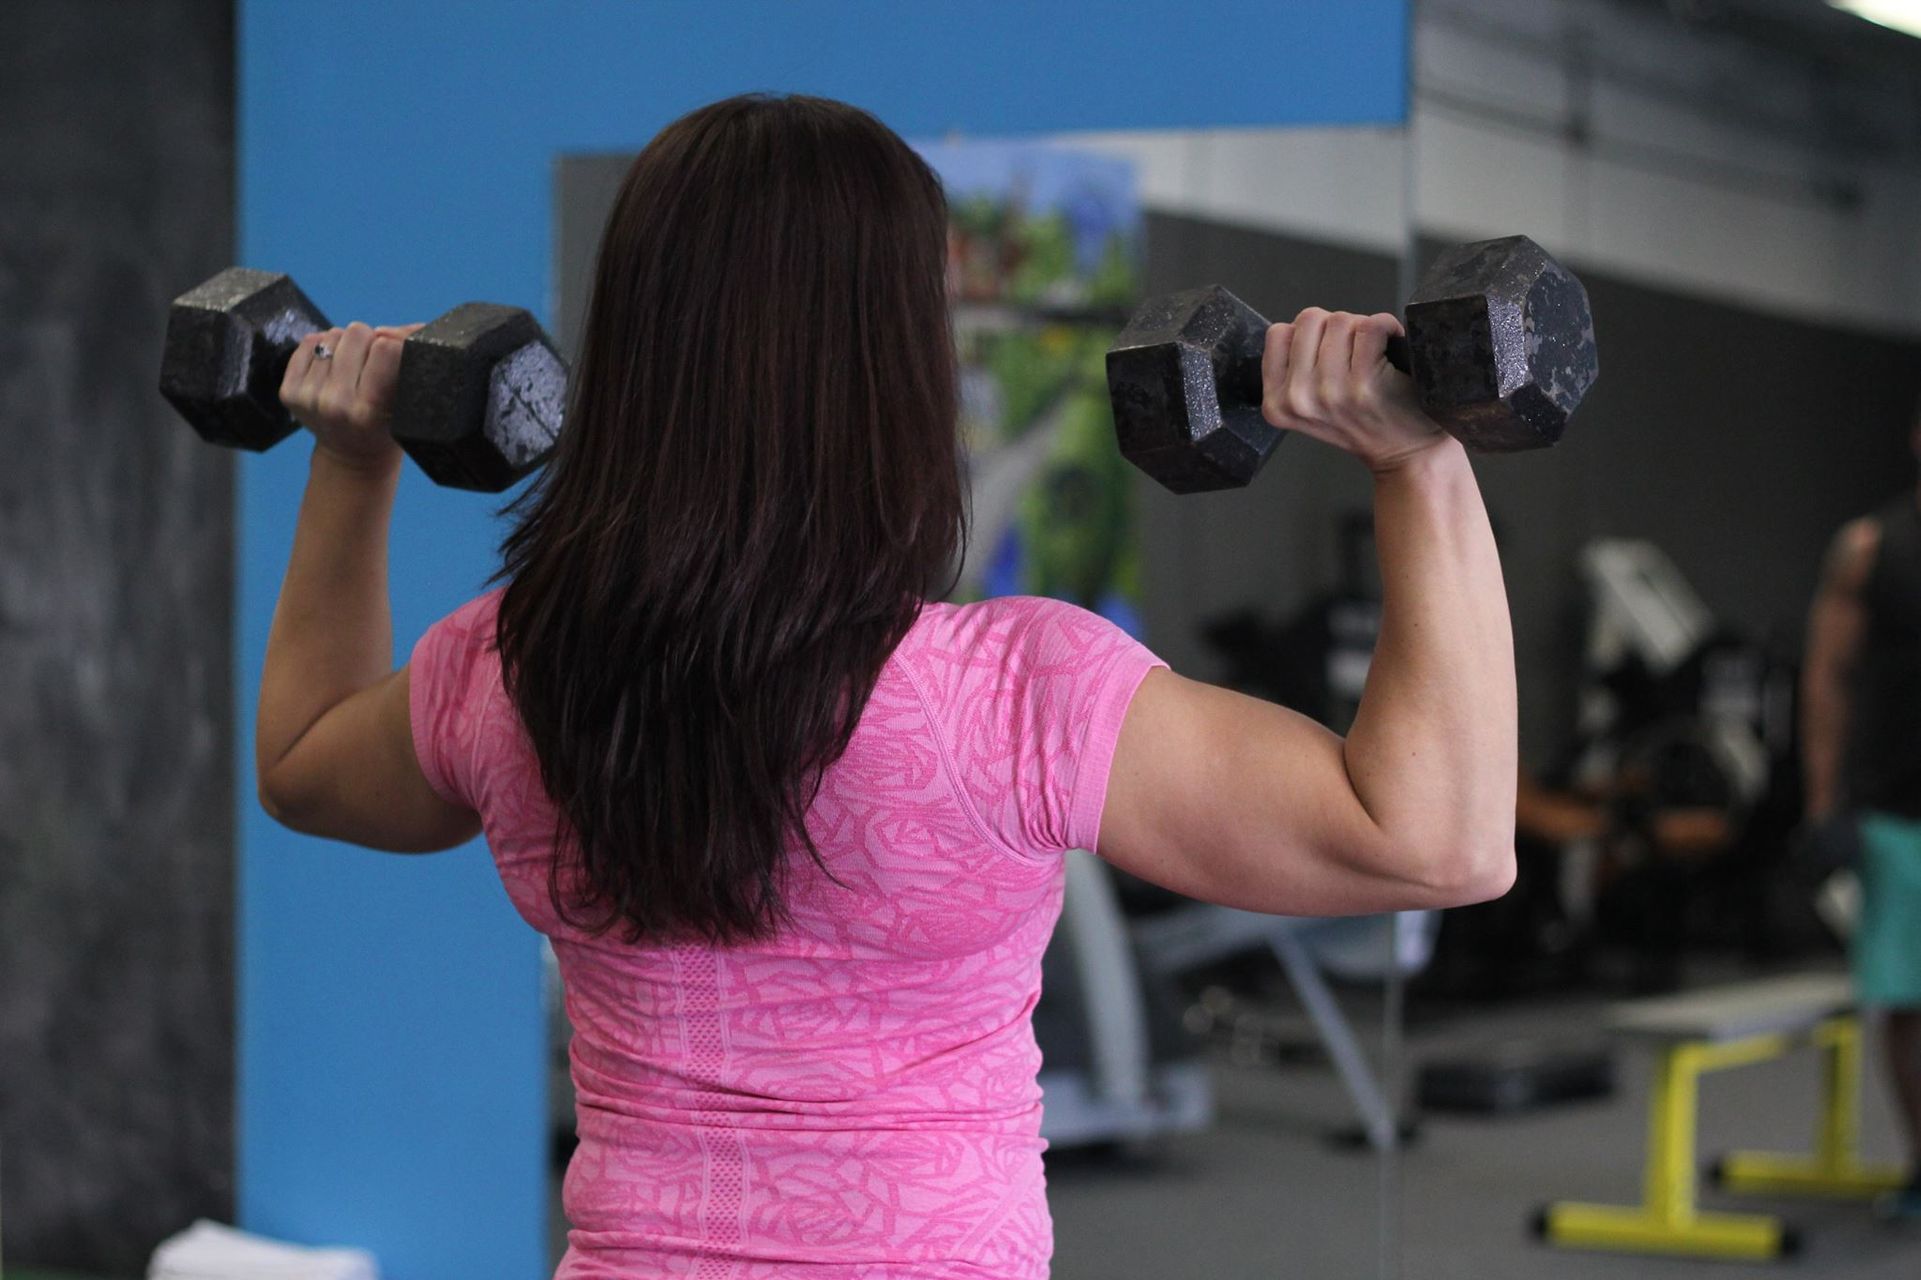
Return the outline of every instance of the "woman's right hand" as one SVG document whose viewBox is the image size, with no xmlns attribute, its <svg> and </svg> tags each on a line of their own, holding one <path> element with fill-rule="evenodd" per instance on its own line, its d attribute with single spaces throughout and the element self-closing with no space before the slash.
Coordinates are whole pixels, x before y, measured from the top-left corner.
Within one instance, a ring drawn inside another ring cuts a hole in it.
<svg viewBox="0 0 1921 1280">
<path fill-rule="evenodd" d="M 397 464 L 401 453 L 391 434 L 391 419 L 403 345 L 423 324 L 375 327 L 357 321 L 349 326 L 310 334 L 302 339 L 288 362 L 279 393 L 283 406 L 313 433 L 319 450 L 358 469 L 385 469 Z"/>
<path fill-rule="evenodd" d="M 1450 438 L 1420 408 L 1412 381 L 1386 360 L 1388 339 L 1403 332 L 1401 322 L 1391 314 L 1361 315 L 1307 308 L 1291 323 L 1272 324 L 1267 332 L 1262 363 L 1264 419 L 1271 425 L 1315 437 L 1355 455 L 1376 472 L 1392 469 Z"/>
</svg>

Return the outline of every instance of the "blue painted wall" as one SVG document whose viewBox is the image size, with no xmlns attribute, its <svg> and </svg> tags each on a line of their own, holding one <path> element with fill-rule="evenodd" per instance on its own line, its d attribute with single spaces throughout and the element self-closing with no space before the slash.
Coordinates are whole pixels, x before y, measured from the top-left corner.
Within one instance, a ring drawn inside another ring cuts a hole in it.
<svg viewBox="0 0 1921 1280">
<path fill-rule="evenodd" d="M 678 113 L 730 93 L 759 89 L 806 91 L 861 103 L 908 136 L 1020 134 L 1054 130 L 1399 121 L 1405 112 L 1406 0 L 1190 0 L 1190 4 L 870 0 L 640 1 L 424 0 L 240 0 L 240 244 L 243 263 L 291 272 L 336 321 L 424 319 L 473 296 L 547 311 L 551 254 L 551 163 L 558 152 L 637 148 Z M 391 1280 L 525 1280 L 546 1272 L 545 1053 L 536 940 L 514 917 L 480 848 L 415 860 L 326 845 L 275 829 L 258 810 L 242 763 L 239 1208 L 244 1225 L 295 1240 L 352 1242 L 375 1250 Z M 432 621 L 470 596 L 490 571 L 499 530 L 487 499 L 438 491 L 410 471 L 394 518 L 392 590 L 400 656 Z M 240 526 L 238 671 L 243 762 L 268 624 L 305 475 L 306 449 L 296 443 L 243 466 Z"/>
</svg>

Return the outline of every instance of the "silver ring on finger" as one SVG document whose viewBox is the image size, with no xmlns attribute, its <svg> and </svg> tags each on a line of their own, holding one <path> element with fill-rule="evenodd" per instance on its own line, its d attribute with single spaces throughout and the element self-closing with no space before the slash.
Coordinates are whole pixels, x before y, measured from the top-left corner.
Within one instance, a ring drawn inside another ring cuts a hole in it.
<svg viewBox="0 0 1921 1280">
<path fill-rule="evenodd" d="M 314 349 L 314 358 L 321 360 L 330 360 L 334 354 L 333 350 L 323 343 L 316 345 Z"/>
</svg>

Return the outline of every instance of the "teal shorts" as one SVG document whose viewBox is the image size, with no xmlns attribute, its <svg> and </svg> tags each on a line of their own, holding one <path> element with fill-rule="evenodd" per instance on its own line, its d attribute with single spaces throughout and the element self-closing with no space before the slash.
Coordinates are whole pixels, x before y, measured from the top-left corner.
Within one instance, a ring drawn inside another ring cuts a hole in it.
<svg viewBox="0 0 1921 1280">
<path fill-rule="evenodd" d="M 1921 1007 L 1921 822 L 1870 811 L 1861 816 L 1861 854 L 1860 859 L 1861 911 L 1853 946 L 1853 963 L 1858 999 L 1865 1005 L 1893 1007 Z"/>
</svg>

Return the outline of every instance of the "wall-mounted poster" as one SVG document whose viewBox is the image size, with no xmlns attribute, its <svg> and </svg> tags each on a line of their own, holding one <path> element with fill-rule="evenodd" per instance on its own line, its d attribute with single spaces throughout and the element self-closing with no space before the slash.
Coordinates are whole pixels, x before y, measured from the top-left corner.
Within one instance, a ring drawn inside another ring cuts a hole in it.
<svg viewBox="0 0 1921 1280">
<path fill-rule="evenodd" d="M 946 184 L 950 206 L 949 275 L 962 377 L 962 430 L 968 453 L 972 508 L 971 542 L 954 597 L 965 600 L 1007 593 L 1059 597 L 1091 609 L 1138 634 L 1138 564 L 1131 470 L 1117 451 L 1105 386 L 1104 357 L 1139 293 L 1143 228 L 1131 164 L 1123 160 L 1033 143 L 957 142 L 920 148 Z"/>
</svg>

